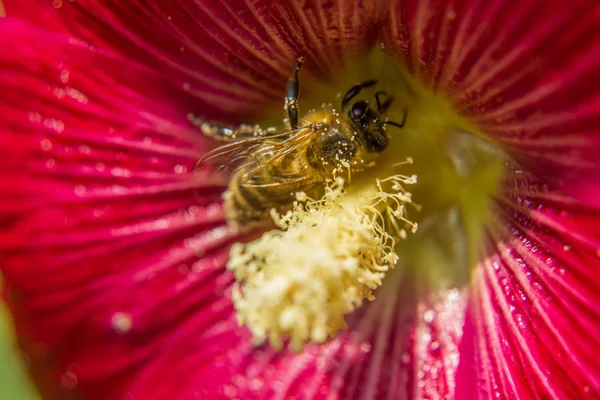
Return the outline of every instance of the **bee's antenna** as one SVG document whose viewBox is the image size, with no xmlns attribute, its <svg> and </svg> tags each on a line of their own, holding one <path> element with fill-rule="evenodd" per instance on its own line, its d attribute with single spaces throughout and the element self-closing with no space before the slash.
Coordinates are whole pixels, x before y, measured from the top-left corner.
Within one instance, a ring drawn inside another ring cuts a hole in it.
<svg viewBox="0 0 600 400">
<path fill-rule="evenodd" d="M 347 91 L 342 100 L 341 106 L 343 110 L 349 102 L 356 96 L 359 94 L 362 89 L 368 88 L 374 86 L 379 82 L 376 80 L 371 80 L 369 81 L 363 82 L 353 86 Z"/>
<path fill-rule="evenodd" d="M 404 109 L 403 114 L 403 118 L 401 123 L 399 123 L 392 121 L 387 121 L 386 124 L 389 124 L 396 127 L 403 128 L 405 124 L 407 119 L 408 111 L 407 109 Z"/>
</svg>

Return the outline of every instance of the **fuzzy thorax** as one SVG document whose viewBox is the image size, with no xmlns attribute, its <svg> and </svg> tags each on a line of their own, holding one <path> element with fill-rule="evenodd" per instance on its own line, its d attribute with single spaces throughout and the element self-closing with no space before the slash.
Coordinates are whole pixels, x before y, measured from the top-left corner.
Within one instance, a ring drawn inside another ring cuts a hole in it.
<svg viewBox="0 0 600 400">
<path fill-rule="evenodd" d="M 360 306 L 365 299 L 372 300 L 374 290 L 380 286 L 387 271 L 395 265 L 398 259 L 395 249 L 396 240 L 406 236 L 405 227 L 414 232 L 417 227 L 405 217 L 405 204 L 411 203 L 411 196 L 402 185 L 416 183 L 416 177 L 397 176 L 375 181 L 370 190 L 357 193 L 345 193 L 343 180 L 339 178 L 328 186 L 323 199 L 313 200 L 300 193 L 291 211 L 282 216 L 272 211 L 273 220 L 282 229 L 268 232 L 256 241 L 246 244 L 236 244 L 232 249 L 228 269 L 234 271 L 237 282 L 234 288 L 233 297 L 239 323 L 247 325 L 252 332 L 257 344 L 268 338 L 275 348 L 282 348 L 282 339 L 289 338 L 292 349 L 299 350 L 308 342 L 323 342 L 346 327 L 344 316 Z"/>
</svg>

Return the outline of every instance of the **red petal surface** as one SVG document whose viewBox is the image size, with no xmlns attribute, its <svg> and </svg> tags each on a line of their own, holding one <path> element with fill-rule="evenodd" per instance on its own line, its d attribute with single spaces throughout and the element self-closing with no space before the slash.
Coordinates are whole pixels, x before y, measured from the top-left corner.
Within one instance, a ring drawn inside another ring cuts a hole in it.
<svg viewBox="0 0 600 400">
<path fill-rule="evenodd" d="M 240 0 L 224 2 L 216 0 L 204 1 L 181 0 L 137 1 L 87 0 L 61 1 L 58 8 L 56 0 L 38 0 L 36 9 L 41 8 L 63 23 L 63 28 L 87 42 L 125 54 L 134 59 L 155 66 L 197 98 L 238 118 L 270 113 L 281 108 L 283 89 L 295 67 L 297 57 L 304 56 L 307 70 L 323 78 L 342 65 L 342 59 L 352 54 L 362 54 L 374 43 L 378 30 L 377 22 L 383 18 L 382 0 L 375 1 L 365 0 L 349 2 L 344 5 L 322 0 L 309 1 L 305 3 Z M 37 17 L 20 6 L 20 0 L 7 0 L 7 11 L 23 18 L 37 21 Z"/>
<path fill-rule="evenodd" d="M 497 204 L 497 216 L 503 228 L 491 230 L 484 254 L 492 254 L 477 267 L 468 309 L 458 374 L 456 398 L 582 399 L 600 397 L 599 309 L 600 231 L 600 157 L 600 82 L 596 76 L 600 63 L 600 32 L 597 28 L 600 15 L 597 2 L 575 0 L 567 6 L 558 1 L 510 1 L 488 2 L 454 1 L 426 2 L 394 1 L 384 32 L 386 43 L 415 75 L 431 88 L 444 94 L 485 133 L 509 151 L 536 179 L 522 169 L 509 171 L 504 198 Z"/>
<path fill-rule="evenodd" d="M 487 245 L 490 255 L 477 267 L 468 314 L 464 337 L 472 337 L 461 349 L 461 361 L 457 378 L 457 398 L 548 399 L 597 399 L 600 393 L 600 281 L 598 274 L 600 266 L 600 210 L 586 207 L 547 184 L 519 170 L 512 170 L 513 176 L 505 182 L 505 198 L 499 199 L 497 215 L 503 226 L 500 230 L 490 230 Z"/>
<path fill-rule="evenodd" d="M 47 7 L 43 8 L 39 6 L 38 0 L 1 0 L 4 7 L 5 15 L 12 17 L 17 17 L 21 19 L 29 21 L 36 26 L 58 32 L 66 32 L 66 27 L 58 19 L 54 13 L 57 5 L 62 4 L 62 1 L 57 1 L 53 2 L 52 7 Z"/>
<path fill-rule="evenodd" d="M 350 329 L 324 345 L 310 345 L 301 353 L 282 352 L 278 353 L 267 347 L 251 348 L 246 335 L 236 331 L 234 318 L 217 326 L 209 332 L 202 332 L 192 324 L 172 344 L 172 348 L 144 375 L 138 380 L 138 385 L 132 392 L 133 398 L 146 398 L 150 397 L 187 399 L 196 396 L 200 398 L 286 399 L 291 397 L 304 399 L 441 398 L 454 392 L 454 374 L 458 361 L 458 344 L 461 338 L 465 300 L 464 293 L 452 290 L 425 297 L 415 289 L 413 277 L 401 280 L 401 284 L 386 286 L 391 292 L 381 293 L 375 302 L 365 307 L 351 317 Z M 210 366 L 198 360 L 214 360 Z"/>
<path fill-rule="evenodd" d="M 282 89 L 290 73 L 283 66 L 293 65 L 298 51 L 303 52 L 310 70 L 322 75 L 349 53 L 364 51 L 373 42 L 378 10 L 371 1 L 352 9 L 326 10 L 332 5 L 316 2 L 302 10 L 292 4 L 272 8 L 259 3 L 243 3 L 239 13 L 206 3 L 171 3 L 62 2 L 59 7 L 41 9 L 8 0 L 7 12 L 59 33 L 70 32 L 71 37 L 49 33 L 17 21 L 3 20 L 2 29 L 0 91 L 14 96 L 4 96 L 0 106 L 8 117 L 0 126 L 3 146 L 0 168 L 7 178 L 0 186 L 0 219 L 7 224 L 2 234 L 3 271 L 10 286 L 10 297 L 21 335 L 35 369 L 38 364 L 53 363 L 52 375 L 41 382 L 48 398 L 65 398 L 72 387 L 92 400 L 123 397 L 132 378 L 153 358 L 168 354 L 166 345 L 185 334 L 190 323 L 199 334 L 195 339 L 209 338 L 234 315 L 228 295 L 232 277 L 222 269 L 233 237 L 223 226 L 219 200 L 223 182 L 190 173 L 195 162 L 207 150 L 200 134 L 190 128 L 185 116 L 191 112 L 210 118 L 226 120 L 257 113 L 257 105 L 274 103 L 281 108 Z M 193 354 L 195 362 L 202 364 L 202 352 Z M 204 367 L 212 367 L 212 359 L 204 359 Z M 273 38 L 286 38 L 276 43 Z"/>
<path fill-rule="evenodd" d="M 378 12 L 366 2 L 351 10 L 320 2 L 308 2 L 305 7 L 257 2 L 231 2 L 225 7 L 211 2 L 65 1 L 55 10 L 50 0 L 41 2 L 53 16 L 44 26 L 76 35 L 94 46 L 8 20 L 0 21 L 4 37 L 0 45 L 0 143 L 0 208 L 2 268 L 13 291 L 13 303 L 25 312 L 18 322 L 33 343 L 31 357 L 56 362 L 54 381 L 79 388 L 90 399 L 120 398 L 136 376 L 129 398 L 274 397 L 275 391 L 282 396 L 348 398 L 480 398 L 597 398 L 600 388 L 598 357 L 598 251 L 600 240 L 598 205 L 598 87 L 592 73 L 598 63 L 597 13 L 592 2 L 575 1 L 566 8 L 555 2 L 395 2 L 385 32 L 388 47 L 396 50 L 414 73 L 449 97 L 469 117 L 553 186 L 513 170 L 496 212 L 505 229 L 490 231 L 486 259 L 478 268 L 466 314 L 464 293 L 456 290 L 427 295 L 416 290 L 414 276 L 401 282 L 397 296 L 384 296 L 352 317 L 351 330 L 324 346 L 313 346 L 302 354 L 276 353 L 268 349 L 250 350 L 246 330 L 236 328 L 228 293 L 231 277 L 222 270 L 232 235 L 222 227 L 219 202 L 220 183 L 190 171 L 207 146 L 184 118 L 190 112 L 221 119 L 242 118 L 264 105 L 280 107 L 281 91 L 298 51 L 308 58 L 309 70 L 321 77 L 341 62 L 342 53 L 365 50 L 373 39 Z M 5 1 L 8 12 L 36 22 L 34 12 L 18 11 L 13 0 Z M 585 200 L 585 206 L 568 196 Z"/>
<path fill-rule="evenodd" d="M 527 167 L 546 179 L 556 183 L 587 203 L 600 204 L 600 81 L 596 76 L 600 65 L 600 6 L 593 0 L 573 0 L 566 5 L 562 0 L 531 0 L 523 1 L 511 0 L 484 2 L 451 0 L 430 2 L 408 0 L 393 2 L 384 31 L 385 41 L 412 72 L 432 88 L 445 94 L 465 116 L 470 117 L 482 130 L 507 149 Z"/>
<path fill-rule="evenodd" d="M 20 310 L 19 321 L 33 361 L 50 357 L 56 364 L 54 381 L 80 388 L 89 399 L 115 398 L 140 365 L 161 352 L 162 342 L 192 314 L 201 329 L 231 314 L 215 310 L 232 280 L 222 269 L 229 242 L 235 238 L 223 226 L 220 199 L 223 183 L 212 177 L 193 173 L 194 164 L 207 148 L 207 142 L 185 119 L 192 99 L 151 70 L 65 36 L 50 33 L 18 21 L 4 19 L 0 21 L 3 39 L 0 45 L 0 115 L 0 171 L 0 204 L 2 271 L 10 287 L 12 299 Z"/>
</svg>

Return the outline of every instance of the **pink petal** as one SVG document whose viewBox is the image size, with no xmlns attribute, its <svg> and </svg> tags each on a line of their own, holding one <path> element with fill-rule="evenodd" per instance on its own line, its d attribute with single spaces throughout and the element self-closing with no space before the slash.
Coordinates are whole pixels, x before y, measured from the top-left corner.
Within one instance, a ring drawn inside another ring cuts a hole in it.
<svg viewBox="0 0 600 400">
<path fill-rule="evenodd" d="M 54 381 L 70 387 L 75 373 L 77 386 L 90 399 L 116 398 L 138 368 L 159 353 L 165 340 L 190 316 L 204 316 L 198 327 L 204 329 L 216 320 L 228 317 L 209 310 L 221 301 L 232 279 L 222 268 L 230 242 L 236 238 L 223 225 L 220 200 L 223 183 L 215 177 L 193 173 L 195 163 L 208 147 L 205 139 L 185 118 L 194 100 L 149 69 L 108 52 L 103 52 L 64 35 L 54 34 L 11 19 L 1 19 L 3 38 L 0 45 L 0 113 L 3 117 L 0 123 L 0 219 L 4 227 L 0 235 L 1 268 L 20 316 L 17 320 L 34 362 L 49 359 L 56 364 Z"/>
<path fill-rule="evenodd" d="M 357 53 L 362 54 L 374 43 L 378 30 L 377 22 L 383 17 L 383 9 L 376 2 L 367 0 L 348 2 L 343 6 L 323 0 L 312 1 L 303 5 L 297 2 L 247 1 L 178 1 L 164 0 L 148 2 L 135 0 L 125 2 L 86 0 L 60 2 L 61 6 L 55 9 L 55 0 L 40 0 L 36 3 L 63 23 L 65 29 L 89 43 L 114 50 L 159 69 L 197 98 L 229 113 L 236 118 L 251 116 L 255 118 L 280 109 L 282 100 L 282 91 L 294 68 L 297 57 L 302 56 L 306 59 L 306 70 L 324 78 L 342 64 L 342 57 Z M 7 7 L 16 9 L 20 0 L 7 0 Z M 31 13 L 18 13 L 20 17 L 29 19 Z"/>
<path fill-rule="evenodd" d="M 544 183 L 526 174 L 513 174 L 506 184 L 506 197 L 500 201 L 497 213 L 503 224 L 502 231 L 489 231 L 488 250 L 491 254 L 477 267 L 472 296 L 468 311 L 470 326 L 465 327 L 465 337 L 471 337 L 461 350 L 461 362 L 457 377 L 457 398 L 486 399 L 492 397 L 530 399 L 592 399 L 600 396 L 600 339 L 597 334 L 600 330 L 600 279 L 597 273 L 600 267 L 600 259 L 597 252 L 600 247 L 600 210 L 587 208 Z"/>
<path fill-rule="evenodd" d="M 456 398 L 488 398 L 497 391 L 500 396 L 579 398 L 598 395 L 596 330 L 598 281 L 592 273 L 597 267 L 597 212 L 528 177 L 514 183 L 513 195 L 497 213 L 513 231 L 492 234 L 489 247 L 498 251 L 482 264 L 467 313 L 465 331 L 462 335 L 464 293 L 452 291 L 423 298 L 409 279 L 397 298 L 390 295 L 354 317 L 353 330 L 324 346 L 314 346 L 304 354 L 276 354 L 267 349 L 250 352 L 246 330 L 236 329 L 227 290 L 232 278 L 222 270 L 228 243 L 234 239 L 226 230 L 207 231 L 222 224 L 218 203 L 219 183 L 188 173 L 206 144 L 185 122 L 185 113 L 201 111 L 216 116 L 238 116 L 248 111 L 243 100 L 267 104 L 280 100 L 241 76 L 232 87 L 255 95 L 241 100 L 200 80 L 195 71 L 224 83 L 249 65 L 263 67 L 268 53 L 284 65 L 284 57 L 268 52 L 241 58 L 248 63 L 226 71 L 198 62 L 200 51 L 190 60 L 173 51 L 181 41 L 180 31 L 166 30 L 164 18 L 174 5 L 155 6 L 152 22 L 171 35 L 166 37 L 132 29 L 146 26 L 139 9 L 127 17 L 100 3 L 63 3 L 58 15 L 76 16 L 69 29 L 105 49 L 125 51 L 148 63 L 147 68 L 100 50 L 17 23 L 2 21 L 7 41 L 0 43 L 0 83 L 3 93 L 14 93 L 14 97 L 1 99 L 2 114 L 11 116 L 0 124 L 1 149 L 0 170 L 10 178 L 0 184 L 0 220 L 11 222 L 0 242 L 8 257 L 2 268 L 31 320 L 22 322 L 40 348 L 57 347 L 58 374 L 77 375 L 77 386 L 90 398 L 116 398 L 139 373 L 131 394 L 135 398 L 189 398 L 244 394 L 248 397 L 272 396 L 266 385 L 292 393 L 323 396 L 322 390 L 332 391 L 332 397 L 378 396 L 432 398 L 448 396 L 456 391 Z M 567 188 L 581 178 L 589 196 L 596 188 L 579 164 L 565 170 L 557 160 L 531 152 L 541 171 Z M 507 121 L 492 123 L 489 117 L 503 105 L 487 108 L 484 95 L 476 94 L 474 102 L 457 94 L 453 99 L 469 114 L 481 112 L 479 123 L 510 147 L 506 137 L 496 133 Z M 444 80 L 425 70 L 424 79 L 442 86 L 467 85 L 459 73 Z M 593 124 L 580 112 L 585 146 L 594 147 Z M 523 132 L 536 144 L 541 131 L 564 145 L 570 135 L 557 136 L 544 125 L 539 132 Z M 263 77 L 262 70 L 253 72 L 265 87 L 271 78 L 280 88 L 286 74 Z M 510 104 L 514 104 L 519 85 L 499 85 Z M 314 72 L 328 69 L 327 61 L 314 56 Z M 531 153 L 516 144 L 510 149 L 524 157 Z M 576 90 L 571 97 L 585 101 L 588 92 Z M 552 267 L 564 266 L 566 278 L 559 278 Z M 130 329 L 119 328 L 122 317 L 133 322 Z M 201 107 L 216 100 L 222 111 Z M 459 349 L 458 382 L 453 382 Z M 584 199 L 584 192 L 569 192 Z M 531 303 L 518 297 L 524 292 Z"/>
<path fill-rule="evenodd" d="M 559 2 L 446 2 L 432 6 L 428 3 L 411 1 L 395 3 L 385 33 L 387 43 L 417 76 L 434 89 L 444 92 L 465 115 L 520 160 L 525 168 L 543 179 L 534 178 L 521 167 L 509 171 L 504 198 L 498 202 L 497 215 L 504 228 L 490 231 L 486 252 L 490 254 L 477 268 L 467 315 L 457 379 L 456 398 L 525 398 L 572 399 L 597 398 L 600 394 L 600 369 L 598 347 L 600 281 L 596 273 L 600 266 L 600 213 L 598 209 L 600 189 L 599 81 L 595 77 L 600 61 L 597 2 L 573 1 L 566 8 Z"/>
<path fill-rule="evenodd" d="M 563 1 L 509 0 L 488 2 L 466 1 L 444 1 L 428 2 L 410 0 L 393 2 L 384 33 L 386 43 L 416 76 L 420 77 L 427 85 L 447 95 L 460 111 L 516 157 L 529 169 L 564 188 L 572 195 L 588 203 L 600 205 L 600 131 L 600 80 L 596 78 L 600 63 L 600 6 L 593 0 L 573 0 L 566 7 Z"/>
<path fill-rule="evenodd" d="M 39 0 L 1 0 L 4 7 L 5 15 L 29 21 L 36 26 L 45 28 L 53 31 L 66 33 L 67 31 L 65 26 L 59 21 L 54 12 L 55 6 L 61 4 L 62 1 L 53 2 L 53 7 L 47 7 L 43 8 L 39 6 Z"/>
<path fill-rule="evenodd" d="M 259 4 L 260 11 L 244 29 L 257 18 L 266 31 L 242 33 L 242 43 L 230 27 L 223 28 L 218 20 L 203 20 L 206 24 L 189 23 L 189 7 L 164 2 L 159 20 L 165 35 L 148 34 L 146 22 L 149 14 L 158 11 L 145 5 L 130 15 L 127 8 L 114 13 L 121 3 L 62 3 L 57 15 L 50 9 L 43 9 L 65 25 L 44 25 L 55 31 L 69 30 L 95 46 L 11 20 L 1 21 L 6 40 L 0 46 L 0 81 L 2 93 L 14 93 L 0 103 L 3 115 L 10 115 L 0 126 L 2 144 L 0 168 L 6 178 L 0 186 L 0 219 L 11 222 L 0 239 L 6 257 L 1 268 L 8 281 L 23 345 L 28 349 L 34 367 L 49 362 L 54 365 L 51 376 L 41 378 L 46 395 L 65 398 L 57 383 L 95 399 L 115 398 L 123 394 L 140 367 L 162 352 L 166 343 L 183 334 L 190 320 L 196 330 L 210 334 L 209 326 L 233 317 L 228 292 L 232 277 L 223 270 L 229 243 L 237 239 L 224 227 L 219 202 L 223 182 L 191 173 L 194 163 L 207 149 L 201 135 L 189 126 L 185 116 L 191 112 L 219 120 L 257 112 L 256 104 L 276 101 L 279 109 L 282 95 L 275 87 L 283 87 L 290 74 L 280 66 L 294 63 L 296 47 L 306 52 L 314 70 L 329 68 L 331 63 L 339 63 L 342 52 L 364 51 L 374 39 L 375 17 L 370 2 L 339 20 L 334 12 L 318 22 L 303 20 L 299 31 L 290 23 L 288 33 L 273 30 L 274 20 L 300 18 L 299 10 L 280 5 L 281 16 Z M 264 49 L 262 35 L 285 35 L 285 43 L 273 43 Z M 324 43 L 325 36 L 311 28 L 334 30 L 339 34 L 326 36 L 335 43 Z M 188 20 L 183 26 L 171 25 L 167 16 Z M 37 22 L 28 12 L 19 14 L 12 14 Z M 226 34 L 222 43 L 214 40 L 223 30 Z M 232 50 L 241 62 L 230 63 Z M 18 9 L 9 0 L 8 13 Z M 182 55 L 181 44 L 192 50 Z M 324 52 L 324 44 L 337 50 Z"/>
<path fill-rule="evenodd" d="M 424 298 L 415 289 L 414 280 L 410 277 L 386 294 L 381 294 L 377 300 L 351 317 L 350 329 L 324 345 L 311 345 L 301 353 L 285 351 L 278 353 L 267 347 L 251 348 L 247 332 L 236 329 L 235 318 L 220 322 L 207 331 L 200 330 L 192 320 L 174 339 L 166 352 L 138 380 L 131 393 L 133 397 L 143 399 L 148 397 L 187 399 L 196 395 L 202 398 L 285 399 L 292 397 L 309 399 L 432 398 L 448 396 L 454 391 L 454 374 L 458 361 L 458 346 L 462 333 L 462 318 L 465 302 L 464 294 L 456 290 L 443 291 Z"/>
<path fill-rule="evenodd" d="M 490 255 L 477 267 L 460 352 L 456 398 L 525 398 L 597 398 L 600 387 L 598 343 L 600 282 L 596 273 L 600 265 L 597 251 L 600 247 L 599 212 L 595 206 L 599 205 L 600 141 L 598 126 L 600 83 L 595 77 L 600 61 L 597 2 L 576 0 L 565 7 L 559 1 L 437 2 L 402 1 L 393 4 L 384 33 L 386 43 L 416 76 L 432 88 L 446 94 L 459 110 L 522 162 L 523 166 L 546 180 L 540 182 L 521 169 L 510 170 L 504 197 L 498 205 L 497 214 L 504 227 L 501 231 L 491 230 L 486 251 Z"/>
</svg>

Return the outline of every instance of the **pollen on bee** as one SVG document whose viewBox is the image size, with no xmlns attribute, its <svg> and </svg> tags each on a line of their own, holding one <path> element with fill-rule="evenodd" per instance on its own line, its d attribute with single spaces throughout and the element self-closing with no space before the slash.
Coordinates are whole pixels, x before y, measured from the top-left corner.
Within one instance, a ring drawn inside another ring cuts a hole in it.
<svg viewBox="0 0 600 400">
<path fill-rule="evenodd" d="M 406 226 L 413 232 L 417 225 L 407 219 L 404 204 L 411 202 L 411 196 L 400 183 L 411 184 L 411 179 L 398 175 L 376 181 L 369 195 L 348 193 L 344 190 L 345 180 L 339 177 L 328 185 L 322 199 L 312 199 L 302 192 L 296 193 L 293 209 L 282 216 L 273 208 L 270 215 L 280 229 L 268 232 L 254 242 L 233 245 L 227 268 L 233 271 L 237 281 L 234 287 L 233 298 L 239 324 L 248 326 L 257 344 L 268 339 L 274 348 L 281 348 L 287 338 L 293 350 L 298 351 L 308 342 L 324 342 L 346 327 L 344 316 L 374 297 L 373 293 L 382 283 L 387 271 L 395 265 L 398 259 L 395 249 L 396 241 L 407 236 Z"/>
<path fill-rule="evenodd" d="M 306 202 L 308 199 L 308 197 L 306 193 L 301 191 L 299 192 L 294 193 L 295 199 L 299 202 Z"/>
</svg>

